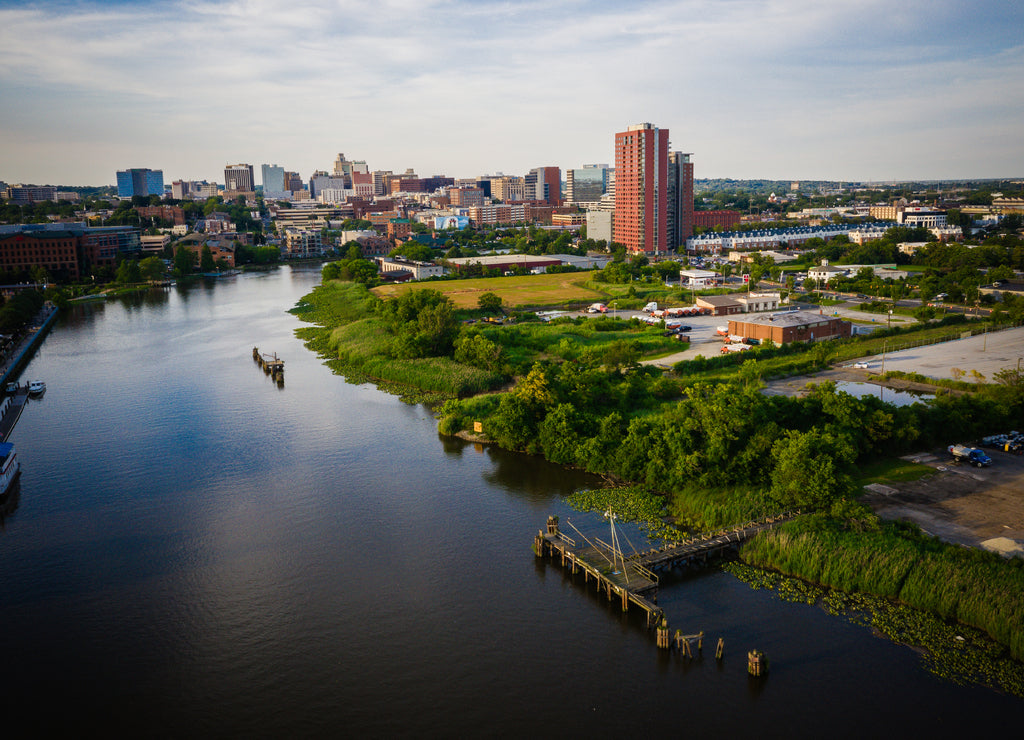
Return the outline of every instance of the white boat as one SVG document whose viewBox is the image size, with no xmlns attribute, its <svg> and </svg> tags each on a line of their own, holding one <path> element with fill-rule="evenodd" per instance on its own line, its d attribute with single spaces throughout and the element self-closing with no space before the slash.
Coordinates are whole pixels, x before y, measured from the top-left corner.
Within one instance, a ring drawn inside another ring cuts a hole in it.
<svg viewBox="0 0 1024 740">
<path fill-rule="evenodd" d="M 17 476 L 20 470 L 20 465 L 17 459 L 15 449 L 13 443 L 0 443 L 0 495 L 5 494 L 10 488 Z"/>
<path fill-rule="evenodd" d="M 30 381 L 28 387 L 30 395 L 40 395 L 45 392 L 46 386 L 44 382 L 39 380 L 33 380 L 35 381 Z"/>
</svg>

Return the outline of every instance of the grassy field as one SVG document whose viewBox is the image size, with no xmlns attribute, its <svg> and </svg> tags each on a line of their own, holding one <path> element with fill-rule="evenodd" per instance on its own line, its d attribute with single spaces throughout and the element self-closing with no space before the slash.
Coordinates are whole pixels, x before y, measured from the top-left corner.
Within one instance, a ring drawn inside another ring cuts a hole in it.
<svg viewBox="0 0 1024 740">
<path fill-rule="evenodd" d="M 494 293 L 502 299 L 503 305 L 510 308 L 556 306 L 571 303 L 586 303 L 603 300 L 605 295 L 585 286 L 592 276 L 589 272 L 579 272 L 462 280 L 433 281 L 426 283 L 409 283 L 398 285 L 383 285 L 373 289 L 375 294 L 384 299 L 399 295 L 410 290 L 427 288 L 439 291 L 451 298 L 458 308 L 476 308 L 479 296 L 488 292 Z"/>
</svg>

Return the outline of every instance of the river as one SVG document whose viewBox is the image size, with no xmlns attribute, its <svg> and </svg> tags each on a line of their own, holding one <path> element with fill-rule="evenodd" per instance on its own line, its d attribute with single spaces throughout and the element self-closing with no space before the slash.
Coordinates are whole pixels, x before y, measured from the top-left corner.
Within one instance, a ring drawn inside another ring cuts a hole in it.
<svg viewBox="0 0 1024 740">
<path fill-rule="evenodd" d="M 625 615 L 552 564 L 536 560 L 529 545 L 550 512 L 595 529 L 599 520 L 569 511 L 562 497 L 600 481 L 542 460 L 440 438 L 429 410 L 333 375 L 293 334 L 301 322 L 286 311 L 319 282 L 318 269 L 287 267 L 74 308 L 64 313 L 21 377 L 46 380 L 46 395 L 28 405 L 12 435 L 23 469 L 17 499 L 8 501 L 0 528 L 0 637 L 9 737 L 55 731 L 140 737 L 499 737 L 542 736 L 597 737 L 732 732 L 803 737 L 1003 731 L 1024 717 L 1024 701 L 976 686 L 960 686 L 927 673 L 918 654 L 813 605 L 789 603 L 717 569 L 668 579 L 658 595 L 673 628 L 707 633 L 703 659 L 689 661 L 658 652 L 641 612 Z M 285 386 L 280 389 L 252 362 L 252 347 L 278 353 L 286 361 Z M 746 675 L 746 651 L 762 649 L 772 662 L 770 676 L 757 682 Z M 713 659 L 716 638 L 725 639 L 724 661 Z"/>
</svg>

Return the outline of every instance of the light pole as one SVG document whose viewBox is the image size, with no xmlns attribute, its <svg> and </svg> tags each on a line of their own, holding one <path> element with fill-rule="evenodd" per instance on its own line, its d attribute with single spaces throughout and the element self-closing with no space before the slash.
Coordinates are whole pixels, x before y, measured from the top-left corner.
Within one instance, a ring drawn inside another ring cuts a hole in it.
<svg viewBox="0 0 1024 740">
<path fill-rule="evenodd" d="M 891 318 L 893 314 L 893 310 L 891 308 L 888 312 L 887 321 L 887 329 L 892 327 L 891 326 Z"/>
<path fill-rule="evenodd" d="M 883 376 L 885 373 L 885 359 L 887 344 L 887 340 L 883 341 L 882 365 L 881 370 Z"/>
</svg>

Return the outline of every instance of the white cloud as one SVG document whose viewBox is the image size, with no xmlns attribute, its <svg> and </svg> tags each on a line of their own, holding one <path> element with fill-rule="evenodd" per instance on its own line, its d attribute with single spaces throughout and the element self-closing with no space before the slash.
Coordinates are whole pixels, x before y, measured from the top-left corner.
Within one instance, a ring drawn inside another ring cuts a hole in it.
<svg viewBox="0 0 1024 740">
<path fill-rule="evenodd" d="M 693 152 L 698 176 L 865 177 L 885 163 L 896 177 L 1008 175 L 1024 163 L 1011 121 L 1022 100 L 1022 47 L 1014 36 L 1024 12 L 997 0 L 975 3 L 967 13 L 957 2 L 820 2 L 809 0 L 693 0 L 631 3 L 583 1 L 513 2 L 311 0 L 295 6 L 271 0 L 185 1 L 147 4 L 41 3 L 25 9 L 0 6 L 0 94 L 9 112 L 0 126 L 5 143 L 0 180 L 107 181 L 123 166 L 163 167 L 166 177 L 217 177 L 226 160 L 276 161 L 304 173 L 328 166 L 337 151 L 368 160 L 370 167 L 463 175 L 499 170 L 518 172 L 546 163 L 568 167 L 611 158 L 612 133 L 631 123 L 648 120 L 670 129 L 675 146 Z"/>
</svg>

